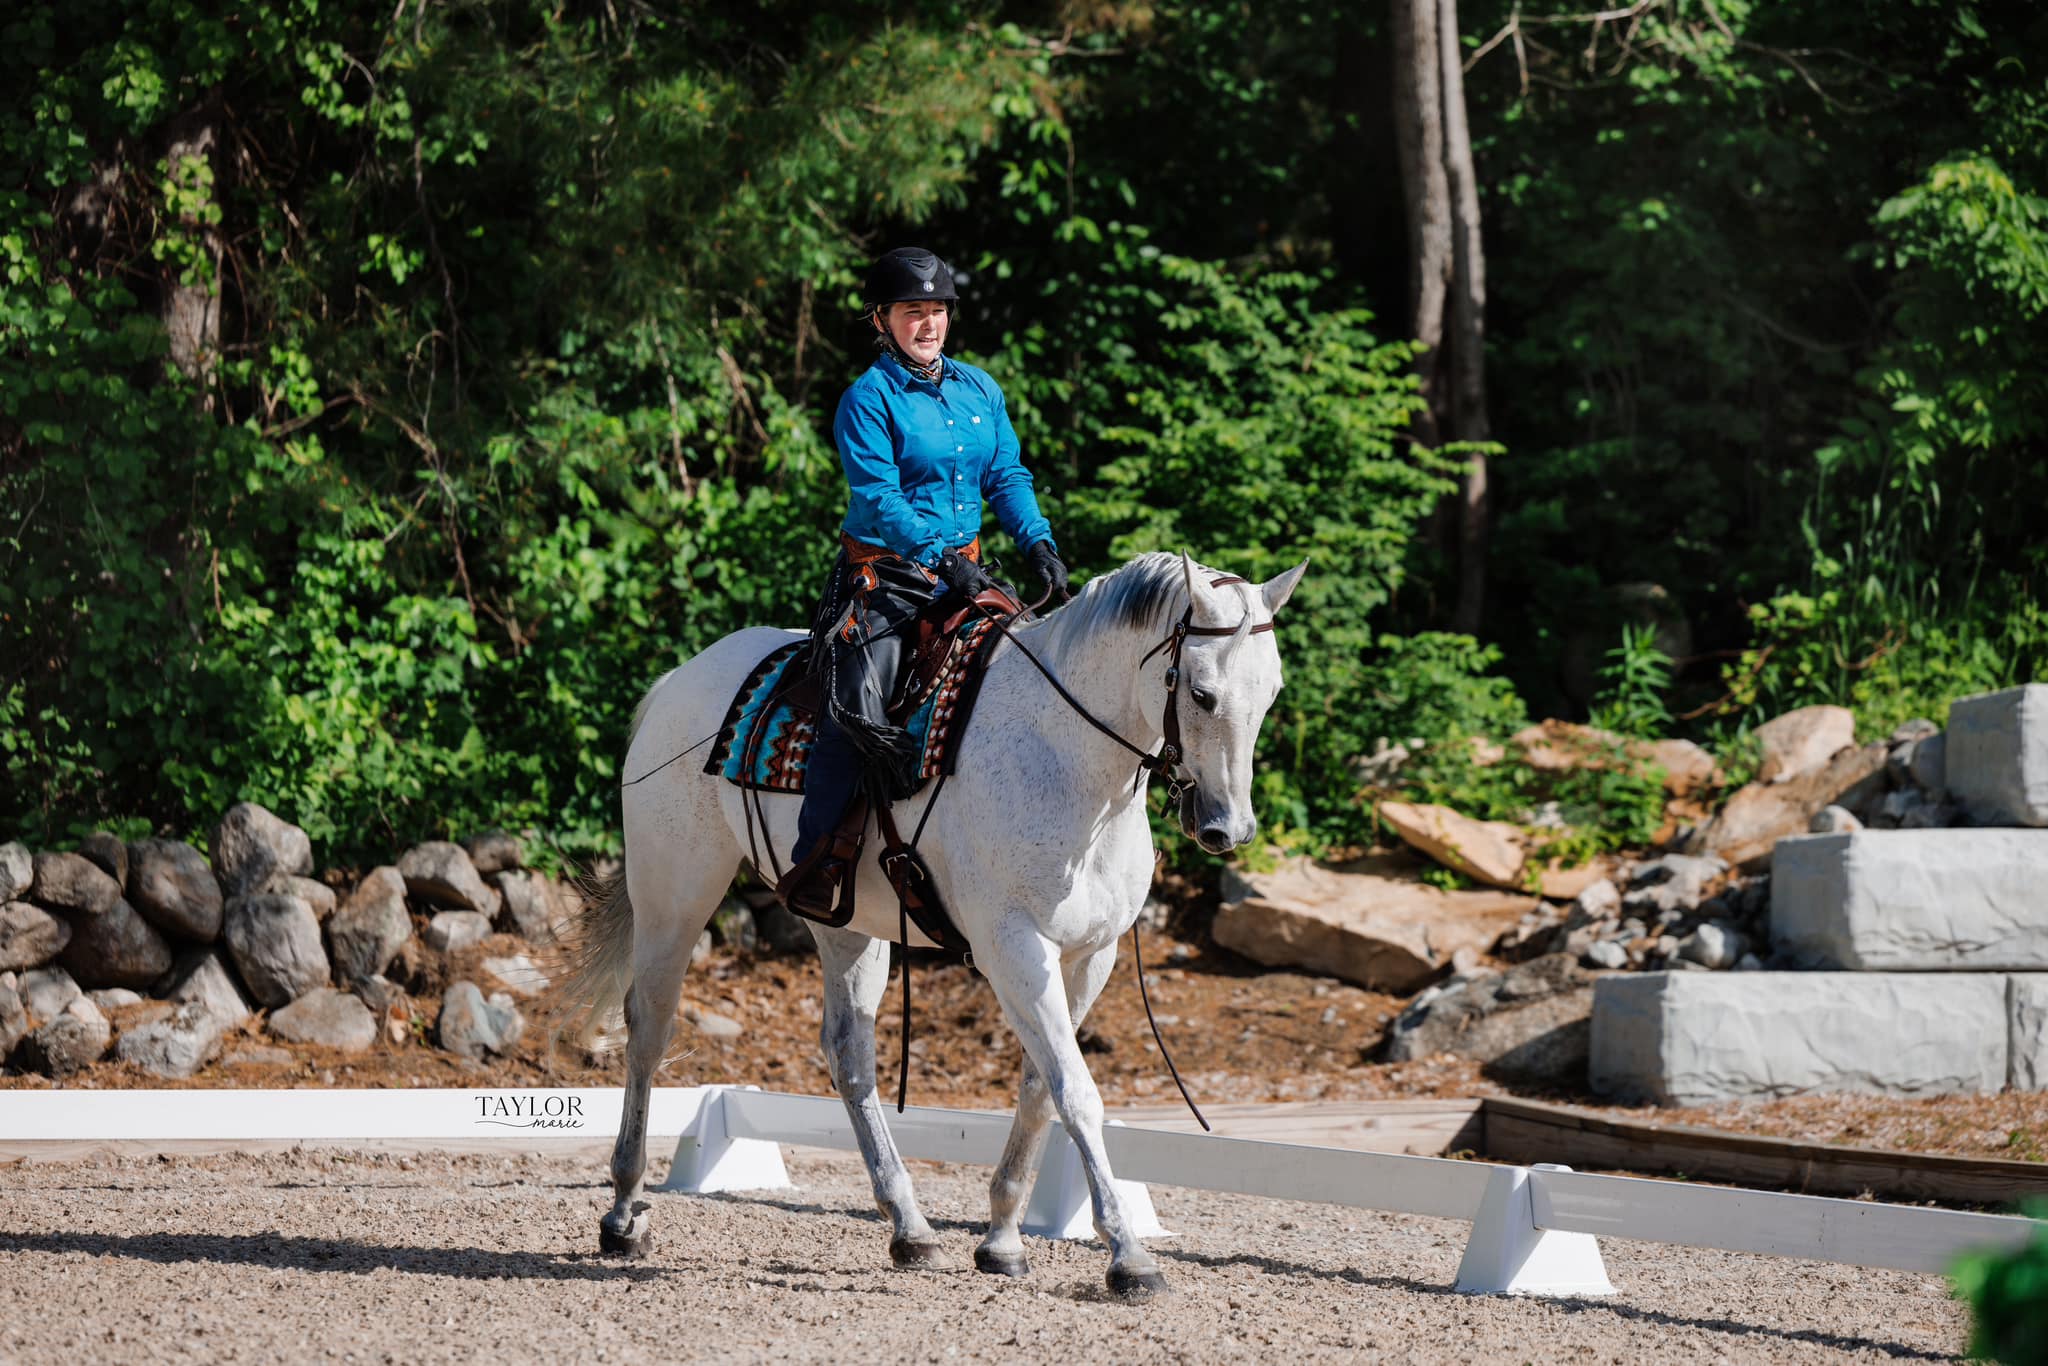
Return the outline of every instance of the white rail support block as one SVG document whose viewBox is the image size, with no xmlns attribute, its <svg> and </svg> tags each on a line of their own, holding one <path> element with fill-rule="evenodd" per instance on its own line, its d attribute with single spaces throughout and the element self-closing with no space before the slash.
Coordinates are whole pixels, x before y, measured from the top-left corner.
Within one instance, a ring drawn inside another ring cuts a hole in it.
<svg viewBox="0 0 2048 1366">
<path fill-rule="evenodd" d="M 734 1136 L 728 1122 L 729 1098 L 737 1087 L 707 1086 L 694 1120 L 679 1139 L 668 1177 L 656 1190 L 705 1194 L 728 1191 L 780 1190 L 792 1187 L 778 1143 L 768 1139 Z"/>
<path fill-rule="evenodd" d="M 1459 1293 L 1555 1296 L 1604 1296 L 1614 1294 L 1596 1239 L 1591 1234 L 1544 1229 L 1536 1225 L 1531 1168 L 1499 1167 L 1491 1171 L 1479 1210 L 1474 1214 L 1470 1237 L 1459 1268 L 1455 1288 Z M 1538 1163 L 1535 1172 L 1570 1172 L 1570 1167 Z"/>
<path fill-rule="evenodd" d="M 1059 1240 L 1087 1240 L 1095 1238 L 1091 1196 L 1077 1148 L 1062 1125 L 1054 1125 L 1030 1198 L 1020 1229 L 1026 1234 Z M 1113 1177 L 1113 1184 L 1122 1202 L 1133 1235 L 1143 1238 L 1176 1236 L 1160 1223 L 1147 1186 L 1137 1181 Z M 1123 1121 L 1109 1120 L 1108 1126 L 1121 1126 Z"/>
</svg>

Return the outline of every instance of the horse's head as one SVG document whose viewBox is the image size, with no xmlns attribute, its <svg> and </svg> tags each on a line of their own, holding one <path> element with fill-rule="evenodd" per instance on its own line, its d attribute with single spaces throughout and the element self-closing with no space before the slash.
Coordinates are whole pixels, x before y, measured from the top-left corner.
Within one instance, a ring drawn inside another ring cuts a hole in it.
<svg viewBox="0 0 2048 1366">
<path fill-rule="evenodd" d="M 1182 563 L 1192 610 L 1188 619 L 1192 629 L 1179 646 L 1177 676 L 1171 672 L 1173 649 L 1163 651 L 1166 686 L 1152 695 L 1163 697 L 1161 723 L 1177 720 L 1183 782 L 1179 818 L 1183 832 L 1211 853 L 1222 853 L 1252 840 L 1258 831 L 1251 796 L 1253 752 L 1261 725 L 1282 684 L 1280 657 L 1271 624 L 1306 570 L 1306 561 L 1262 584 L 1251 584 L 1201 569 L 1183 554 Z"/>
</svg>

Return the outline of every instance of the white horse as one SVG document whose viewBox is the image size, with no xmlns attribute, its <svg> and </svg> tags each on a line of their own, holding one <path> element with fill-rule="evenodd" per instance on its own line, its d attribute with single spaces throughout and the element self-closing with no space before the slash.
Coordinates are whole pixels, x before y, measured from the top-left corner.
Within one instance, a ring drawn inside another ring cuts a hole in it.
<svg viewBox="0 0 2048 1366">
<path fill-rule="evenodd" d="M 1055 1110 L 1075 1142 L 1091 1189 L 1094 1227 L 1112 1251 L 1107 1283 L 1118 1296 L 1143 1299 L 1165 1286 L 1156 1261 L 1132 1232 L 1104 1151 L 1102 1105 L 1075 1033 L 1112 971 L 1118 940 L 1140 913 L 1155 865 L 1149 826 L 1132 754 L 1085 721 L 1010 641 L 995 646 L 958 761 L 919 844 L 938 888 L 1025 1050 L 1014 1126 L 990 1186 L 991 1224 L 973 1259 L 985 1273 L 1027 1274 L 1018 1222 Z M 1255 738 L 1282 681 L 1271 621 L 1306 569 L 1306 562 L 1260 586 L 1217 576 L 1182 557 L 1151 553 L 1088 583 L 1067 607 L 1014 633 L 1092 714 L 1142 750 L 1160 746 L 1170 689 L 1178 681 L 1184 832 L 1218 854 L 1254 838 L 1250 783 Z M 578 968 L 569 999 L 590 1002 L 594 1021 L 625 1007 L 628 1071 L 622 1122 L 611 1165 L 617 1201 L 600 1222 L 603 1249 L 640 1256 L 651 1237 L 644 1185 L 649 1084 L 667 1046 L 692 948 L 748 852 L 744 794 L 691 755 L 623 788 L 624 871 L 584 909 L 577 926 Z M 823 1048 L 891 1231 L 890 1256 L 898 1267 L 935 1265 L 940 1249 L 889 1134 L 875 1082 L 875 1023 L 899 922 L 893 892 L 870 857 L 859 871 L 856 918 L 843 930 L 810 923 L 824 967 Z M 760 659 L 799 633 L 755 627 L 727 636 L 655 683 L 637 711 L 623 771 L 647 774 L 719 729 L 736 688 Z M 763 793 L 768 838 L 787 865 L 801 799 Z M 1189 611 L 1197 630 L 1177 649 L 1160 649 Z M 922 808 L 923 793 L 896 808 L 898 826 L 910 830 Z"/>
</svg>

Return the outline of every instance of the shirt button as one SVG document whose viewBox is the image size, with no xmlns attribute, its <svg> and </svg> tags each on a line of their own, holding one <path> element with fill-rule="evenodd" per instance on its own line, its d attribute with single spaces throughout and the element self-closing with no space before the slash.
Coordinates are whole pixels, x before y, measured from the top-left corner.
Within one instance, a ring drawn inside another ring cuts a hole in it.
<svg viewBox="0 0 2048 1366">
<path fill-rule="evenodd" d="M 955 425 L 954 420 L 948 419 L 947 424 L 948 426 Z"/>
<path fill-rule="evenodd" d="M 956 452 L 964 452 L 964 445 L 957 445 L 956 448 Z"/>
</svg>

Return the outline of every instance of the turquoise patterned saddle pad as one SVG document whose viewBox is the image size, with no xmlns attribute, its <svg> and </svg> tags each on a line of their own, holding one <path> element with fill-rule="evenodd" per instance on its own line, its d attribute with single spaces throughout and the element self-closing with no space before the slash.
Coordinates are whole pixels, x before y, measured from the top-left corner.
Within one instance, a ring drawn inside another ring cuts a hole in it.
<svg viewBox="0 0 2048 1366">
<path fill-rule="evenodd" d="M 776 647 L 751 670 L 734 696 L 704 770 L 743 787 L 786 793 L 802 793 L 809 754 L 815 741 L 821 690 L 804 673 L 811 654 L 807 637 Z M 909 715 L 893 719 L 911 734 L 919 749 L 919 781 L 954 772 L 958 749 L 979 688 L 988 647 L 994 636 L 991 622 L 983 617 L 962 626 L 946 662 L 921 697 L 912 700 Z"/>
</svg>

